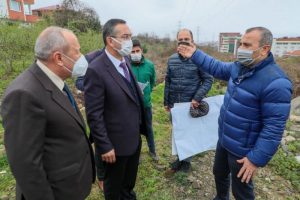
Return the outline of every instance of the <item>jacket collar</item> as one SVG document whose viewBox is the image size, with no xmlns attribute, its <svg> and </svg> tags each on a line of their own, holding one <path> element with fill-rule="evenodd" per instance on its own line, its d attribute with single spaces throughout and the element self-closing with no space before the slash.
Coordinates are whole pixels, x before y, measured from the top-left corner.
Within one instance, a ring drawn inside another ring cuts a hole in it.
<svg viewBox="0 0 300 200">
<path fill-rule="evenodd" d="M 255 71 L 257 71 L 268 65 L 272 63 L 274 63 L 274 58 L 272 53 L 270 51 L 268 55 L 264 60 L 263 60 L 252 67 L 253 69 L 254 67 Z"/>
<path fill-rule="evenodd" d="M 130 58 L 131 64 L 132 65 L 135 67 L 138 67 L 144 64 L 145 63 L 145 59 L 143 54 L 141 59 L 142 60 L 138 63 L 133 62 Z"/>
<path fill-rule="evenodd" d="M 70 115 L 74 118 L 83 129 L 85 132 L 85 124 L 82 116 L 76 104 L 76 107 L 78 111 L 77 113 L 75 109 L 74 109 L 69 101 L 65 96 L 61 90 L 52 82 L 49 78 L 40 68 L 36 63 L 34 63 L 29 70 L 32 72 L 35 77 L 39 80 L 41 84 L 46 90 L 50 92 L 53 100 L 56 103 Z"/>
<path fill-rule="evenodd" d="M 124 81 L 123 79 L 117 70 L 112 62 L 109 58 L 106 52 L 103 54 L 104 58 L 104 62 L 106 65 L 108 71 L 113 78 L 113 80 L 117 82 L 117 83 L 122 89 L 130 98 L 131 99 L 136 103 L 137 103 L 136 100 L 130 91 L 127 85 Z M 135 83 L 136 85 L 136 82 L 133 74 L 131 70 L 131 67 L 128 67 L 128 70 L 130 74 L 130 76 Z M 130 65 L 129 61 L 127 57 L 124 57 L 125 61 L 127 66 L 131 66 Z"/>
<path fill-rule="evenodd" d="M 267 58 L 266 58 L 252 67 L 250 68 L 242 66 L 239 62 L 238 64 L 239 68 L 238 76 L 234 79 L 233 80 L 234 83 L 238 85 L 239 84 L 245 79 L 252 76 L 254 73 L 262 69 L 266 66 L 272 63 L 274 63 L 274 58 L 272 53 L 270 52 Z"/>
</svg>

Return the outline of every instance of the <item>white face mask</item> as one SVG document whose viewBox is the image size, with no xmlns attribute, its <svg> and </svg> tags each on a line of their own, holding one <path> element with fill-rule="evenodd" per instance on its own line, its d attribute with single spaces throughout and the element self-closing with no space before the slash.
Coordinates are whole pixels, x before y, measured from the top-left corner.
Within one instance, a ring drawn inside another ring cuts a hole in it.
<svg viewBox="0 0 300 200">
<path fill-rule="evenodd" d="M 81 57 L 76 61 L 75 61 L 69 57 L 64 54 L 61 54 L 64 56 L 70 60 L 70 61 L 74 63 L 74 65 L 72 71 L 66 67 L 64 65 L 63 67 L 72 74 L 72 77 L 84 76 L 86 72 L 88 67 L 88 63 L 85 57 L 82 54 Z"/>
<path fill-rule="evenodd" d="M 132 61 L 135 62 L 140 62 L 142 58 L 142 53 L 135 53 L 130 55 Z"/>
<path fill-rule="evenodd" d="M 133 45 L 131 38 L 130 40 L 126 40 L 121 42 L 116 39 L 112 37 L 113 40 L 118 43 L 121 44 L 121 49 L 119 49 L 113 48 L 117 51 L 118 51 L 119 54 L 124 57 L 124 56 L 128 56 L 131 53 Z"/>
<path fill-rule="evenodd" d="M 263 47 L 259 47 L 258 49 L 254 50 L 250 50 L 238 48 L 237 53 L 237 61 L 238 61 L 244 66 L 251 66 L 256 60 L 260 58 L 260 56 L 259 56 L 255 58 L 253 58 L 253 53 Z"/>
</svg>

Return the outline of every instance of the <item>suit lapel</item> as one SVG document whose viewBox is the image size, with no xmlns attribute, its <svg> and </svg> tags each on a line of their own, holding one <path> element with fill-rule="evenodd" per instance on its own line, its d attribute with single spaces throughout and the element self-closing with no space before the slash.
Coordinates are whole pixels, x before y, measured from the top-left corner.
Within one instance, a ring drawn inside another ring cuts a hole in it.
<svg viewBox="0 0 300 200">
<path fill-rule="evenodd" d="M 130 91 L 127 85 L 119 73 L 116 69 L 112 62 L 109 59 L 106 54 L 105 52 L 104 55 L 104 61 L 107 67 L 107 69 L 110 74 L 117 83 L 131 99 L 136 103 L 137 103 L 136 100 L 133 95 Z M 129 70 L 129 67 L 128 68 Z"/>
<path fill-rule="evenodd" d="M 80 113 L 78 113 L 76 111 L 71 104 L 71 103 L 68 99 L 63 93 L 63 92 L 59 90 L 56 86 L 48 77 L 37 65 L 38 64 L 33 64 L 32 69 L 31 67 L 33 74 L 34 72 L 35 76 L 41 83 L 44 87 L 44 88 L 50 92 L 51 92 L 52 98 L 54 101 L 56 103 L 70 115 L 76 120 L 81 127 L 85 130 L 85 124 L 83 119 Z M 77 105 L 76 103 L 76 105 L 78 112 L 79 112 Z"/>
<path fill-rule="evenodd" d="M 131 65 L 128 59 L 124 59 L 126 60 L 126 64 L 127 64 L 130 75 L 132 79 L 133 82 L 134 80 L 134 84 L 135 86 L 140 99 L 143 99 L 143 97 L 140 87 L 139 87 L 136 79 L 135 76 L 132 71 L 131 66 Z M 143 102 L 143 100 L 140 101 Z"/>
<path fill-rule="evenodd" d="M 78 112 L 80 112 L 76 103 L 76 107 L 78 111 L 77 113 L 71 103 L 65 95 L 57 88 L 57 90 L 52 90 L 52 97 L 55 102 L 76 120 L 81 126 L 85 131 L 85 126 L 82 118 Z"/>
</svg>

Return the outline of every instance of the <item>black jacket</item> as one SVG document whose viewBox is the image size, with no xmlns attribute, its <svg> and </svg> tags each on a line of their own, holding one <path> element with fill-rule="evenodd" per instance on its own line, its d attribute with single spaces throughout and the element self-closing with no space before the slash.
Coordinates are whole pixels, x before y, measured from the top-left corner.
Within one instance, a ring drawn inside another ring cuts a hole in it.
<svg viewBox="0 0 300 200">
<path fill-rule="evenodd" d="M 84 79 L 84 92 L 87 118 L 91 133 L 96 147 L 101 154 L 106 153 L 113 149 L 114 149 L 117 156 L 128 156 L 134 154 L 139 146 L 141 133 L 146 135 L 145 126 L 145 116 L 143 110 L 143 101 L 141 92 L 133 75 L 130 67 L 128 69 L 131 75 L 132 81 L 138 94 L 136 99 L 134 95 L 133 95 L 128 86 L 113 64 L 109 59 L 106 53 L 103 53 L 91 62 Z M 126 60 L 127 66 L 131 66 L 130 65 L 129 60 Z"/>
<path fill-rule="evenodd" d="M 178 53 L 171 55 L 168 61 L 168 66 L 165 81 L 164 101 L 164 105 L 173 108 L 174 103 L 187 102 L 191 102 L 192 98 L 199 102 L 204 98 L 211 88 L 213 82 L 213 78 L 207 73 L 201 70 L 189 59 L 185 59 L 181 57 Z"/>
<path fill-rule="evenodd" d="M 85 124 L 80 112 L 76 112 L 68 99 L 35 63 L 30 68 L 17 77 L 7 89 L 4 97 L 1 109 L 1 114 L 3 118 L 3 126 L 5 130 L 4 142 L 6 149 L 8 161 L 17 184 L 16 188 L 17 192 L 16 199 L 39 200 L 61 200 L 70 199 L 79 200 L 84 199 L 89 195 L 95 173 L 93 151 L 87 137 Z"/>
</svg>

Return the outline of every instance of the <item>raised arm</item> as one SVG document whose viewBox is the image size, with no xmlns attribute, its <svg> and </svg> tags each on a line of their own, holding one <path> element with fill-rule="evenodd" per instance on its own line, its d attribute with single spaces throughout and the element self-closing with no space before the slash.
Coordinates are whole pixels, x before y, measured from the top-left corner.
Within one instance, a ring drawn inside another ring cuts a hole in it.
<svg viewBox="0 0 300 200">
<path fill-rule="evenodd" d="M 230 79 L 232 69 L 235 65 L 235 63 L 231 62 L 222 62 L 208 55 L 199 49 L 197 50 L 195 45 L 193 43 L 191 46 L 181 45 L 177 49 L 180 54 L 187 58 L 191 58 L 192 61 L 202 70 L 203 70 L 211 75 L 216 78 L 219 79 L 227 81 Z"/>
</svg>

